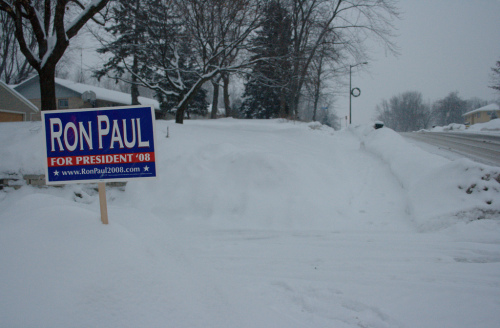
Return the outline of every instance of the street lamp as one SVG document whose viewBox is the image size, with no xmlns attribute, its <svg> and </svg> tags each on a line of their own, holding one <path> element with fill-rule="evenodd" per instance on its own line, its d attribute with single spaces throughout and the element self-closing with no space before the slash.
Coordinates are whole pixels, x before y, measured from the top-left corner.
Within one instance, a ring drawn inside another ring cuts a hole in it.
<svg viewBox="0 0 500 328">
<path fill-rule="evenodd" d="M 368 64 L 368 62 L 364 62 L 353 65 L 350 65 L 350 76 L 349 93 L 350 91 L 349 100 L 349 124 L 353 123 L 352 122 L 352 107 L 351 109 L 352 96 L 357 97 L 361 94 L 361 92 L 359 88 L 352 88 L 352 68 L 357 66 L 362 65 Z"/>
</svg>

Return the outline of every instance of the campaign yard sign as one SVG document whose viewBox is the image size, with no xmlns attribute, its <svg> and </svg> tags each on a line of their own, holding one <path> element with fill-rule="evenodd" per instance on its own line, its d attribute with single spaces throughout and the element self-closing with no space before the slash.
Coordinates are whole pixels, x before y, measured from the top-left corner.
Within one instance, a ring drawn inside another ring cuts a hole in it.
<svg viewBox="0 0 500 328">
<path fill-rule="evenodd" d="M 76 183 L 83 183 L 121 181 L 126 181 L 139 178 L 151 178 L 156 177 L 154 130 L 155 130 L 154 109 L 150 106 L 136 106 L 66 110 L 42 111 L 42 119 L 45 135 L 45 142 L 47 158 L 46 167 L 46 185 Z"/>
</svg>

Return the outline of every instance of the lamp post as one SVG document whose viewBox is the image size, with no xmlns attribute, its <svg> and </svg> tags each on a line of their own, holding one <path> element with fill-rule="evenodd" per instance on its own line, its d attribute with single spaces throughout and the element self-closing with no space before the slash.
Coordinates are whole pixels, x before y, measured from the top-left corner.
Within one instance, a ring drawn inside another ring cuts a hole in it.
<svg viewBox="0 0 500 328">
<path fill-rule="evenodd" d="M 352 96 L 357 97 L 361 94 L 359 93 L 361 93 L 359 88 L 352 88 L 352 68 L 357 66 L 362 65 L 368 64 L 368 62 L 364 62 L 353 65 L 350 65 L 350 72 L 349 95 L 349 124 L 353 123 L 352 122 L 352 109 L 351 105 L 352 101 Z M 356 89 L 358 93 L 355 95 L 354 93 Z"/>
</svg>

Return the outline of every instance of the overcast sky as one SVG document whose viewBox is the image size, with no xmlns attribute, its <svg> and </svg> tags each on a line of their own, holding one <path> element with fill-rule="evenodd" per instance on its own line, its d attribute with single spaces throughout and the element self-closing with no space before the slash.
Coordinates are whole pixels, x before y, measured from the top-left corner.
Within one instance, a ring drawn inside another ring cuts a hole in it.
<svg viewBox="0 0 500 328">
<path fill-rule="evenodd" d="M 353 87 L 360 87 L 362 95 L 352 100 L 352 124 L 369 122 L 375 117 L 375 106 L 383 100 L 406 91 L 418 91 L 422 93 L 425 100 L 433 102 L 447 96 L 450 92 L 457 91 L 462 99 L 477 97 L 487 100 L 497 99 L 500 95 L 488 87 L 491 83 L 491 68 L 500 57 L 500 0 L 400 0 L 399 5 L 402 12 L 401 20 L 396 22 L 399 36 L 395 40 L 400 49 L 400 56 L 386 55 L 384 49 L 372 47 L 372 59 L 367 67 L 367 71 L 353 71 L 352 78 Z M 339 98 L 336 104 L 336 113 L 344 118 L 349 112 L 348 87 L 346 87 L 345 96 Z"/>
</svg>

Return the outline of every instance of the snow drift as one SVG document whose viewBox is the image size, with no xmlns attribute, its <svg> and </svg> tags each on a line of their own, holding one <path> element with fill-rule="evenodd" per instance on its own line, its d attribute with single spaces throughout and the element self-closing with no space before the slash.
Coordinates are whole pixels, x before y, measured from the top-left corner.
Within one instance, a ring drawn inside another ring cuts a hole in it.
<svg viewBox="0 0 500 328">
<path fill-rule="evenodd" d="M 376 130 L 366 126 L 359 126 L 352 129 L 360 138 L 365 148 L 380 157 L 390 166 L 391 170 L 401 183 L 408 193 L 410 210 L 417 224 L 423 229 L 434 229 L 448 226 L 460 220 L 468 221 L 487 218 L 497 218 L 500 214 L 500 168 L 485 165 L 466 159 L 451 161 L 437 155 L 427 153 L 416 146 L 408 143 L 398 134 L 392 130 L 387 128 Z"/>
</svg>

